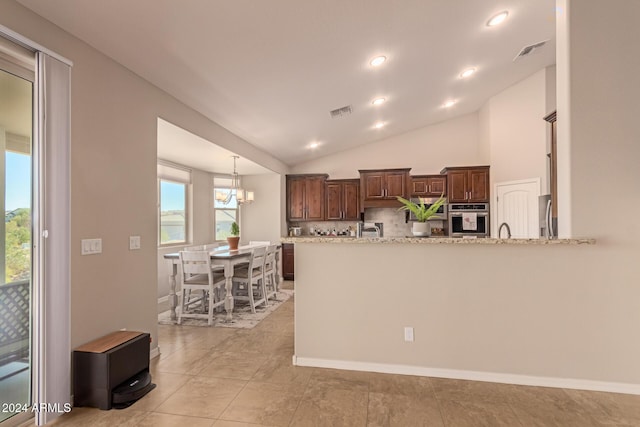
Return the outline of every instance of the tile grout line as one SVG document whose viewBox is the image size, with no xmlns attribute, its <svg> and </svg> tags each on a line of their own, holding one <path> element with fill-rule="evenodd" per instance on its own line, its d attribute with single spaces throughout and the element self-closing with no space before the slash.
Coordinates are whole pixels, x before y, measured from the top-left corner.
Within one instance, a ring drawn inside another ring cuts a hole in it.
<svg viewBox="0 0 640 427">
<path fill-rule="evenodd" d="M 312 372 L 308 379 L 306 385 L 305 383 L 305 388 L 303 392 L 302 393 L 301 397 L 297 404 L 290 421 L 288 425 L 290 427 L 294 427 L 293 422 L 301 404 L 304 398 L 304 396 L 309 387 L 309 383 L 311 383 L 311 379 L 315 373 L 315 371 L 312 371 Z"/>
<path fill-rule="evenodd" d="M 429 386 L 432 392 L 433 397 L 435 400 L 438 407 L 438 411 L 439 411 L 442 423 L 445 427 L 449 424 L 448 423 L 444 415 L 441 403 L 435 391 L 435 388 L 431 379 L 431 377 L 427 377 L 428 379 Z"/>
</svg>

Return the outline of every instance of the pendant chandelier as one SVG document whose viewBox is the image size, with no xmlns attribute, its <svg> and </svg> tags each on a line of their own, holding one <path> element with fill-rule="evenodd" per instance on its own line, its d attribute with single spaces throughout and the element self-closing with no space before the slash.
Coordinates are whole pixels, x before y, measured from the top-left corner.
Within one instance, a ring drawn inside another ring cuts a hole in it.
<svg viewBox="0 0 640 427">
<path fill-rule="evenodd" d="M 240 187 L 240 181 L 239 176 L 237 172 L 236 166 L 236 162 L 239 156 L 233 155 L 234 162 L 234 166 L 232 180 L 232 189 L 225 191 L 216 191 L 215 197 L 216 201 L 226 205 L 231 201 L 234 191 L 235 193 L 238 204 L 249 203 L 254 201 L 254 191 L 248 191 Z"/>
</svg>

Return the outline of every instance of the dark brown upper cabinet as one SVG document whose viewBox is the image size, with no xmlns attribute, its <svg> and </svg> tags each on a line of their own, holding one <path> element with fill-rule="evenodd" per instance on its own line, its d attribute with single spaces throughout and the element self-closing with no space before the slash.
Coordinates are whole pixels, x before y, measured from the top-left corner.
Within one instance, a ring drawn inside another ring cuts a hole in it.
<svg viewBox="0 0 640 427">
<path fill-rule="evenodd" d="M 325 220 L 343 220 L 358 221 L 360 218 L 359 198 L 360 184 L 360 180 L 356 179 L 350 179 L 346 180 L 330 180 L 326 181 L 326 211 Z"/>
<path fill-rule="evenodd" d="M 410 192 L 409 190 L 411 183 L 409 172 L 411 168 L 405 168 L 401 169 L 365 170 L 360 170 L 360 189 L 361 209 L 368 207 L 400 207 L 401 205 L 395 197 L 400 196 L 405 198 L 409 197 Z"/>
<path fill-rule="evenodd" d="M 438 197 L 447 193 L 447 179 L 446 175 L 416 175 L 411 177 L 411 196 L 422 197 Z"/>
<path fill-rule="evenodd" d="M 286 179 L 287 197 L 287 221 L 321 221 L 325 219 L 325 186 L 328 174 L 308 174 L 306 175 L 287 175 Z"/>
<path fill-rule="evenodd" d="M 442 170 L 440 174 L 446 174 L 447 180 L 447 195 L 449 203 L 471 203 L 479 202 L 488 203 L 490 200 L 489 166 L 474 166 L 472 167 L 447 167 Z"/>
</svg>

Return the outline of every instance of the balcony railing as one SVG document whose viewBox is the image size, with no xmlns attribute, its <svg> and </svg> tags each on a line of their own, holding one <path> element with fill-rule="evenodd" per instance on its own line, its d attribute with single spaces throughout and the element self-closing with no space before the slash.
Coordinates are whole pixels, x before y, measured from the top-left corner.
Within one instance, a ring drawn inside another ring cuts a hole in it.
<svg viewBox="0 0 640 427">
<path fill-rule="evenodd" d="M 0 325 L 3 325 L 0 329 L 0 366 L 15 360 L 29 358 L 30 318 L 30 280 L 26 279 L 6 284 L 0 285 Z"/>
</svg>

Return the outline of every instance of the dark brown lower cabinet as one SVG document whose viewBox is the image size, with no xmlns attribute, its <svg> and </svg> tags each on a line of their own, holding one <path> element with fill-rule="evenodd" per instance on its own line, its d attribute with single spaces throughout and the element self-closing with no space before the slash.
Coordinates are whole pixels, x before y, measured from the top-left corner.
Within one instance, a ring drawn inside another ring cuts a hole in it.
<svg viewBox="0 0 640 427">
<path fill-rule="evenodd" d="M 283 271 L 283 276 L 285 280 L 294 280 L 294 244 L 290 243 L 285 243 L 282 245 L 283 263 L 282 267 Z"/>
</svg>

